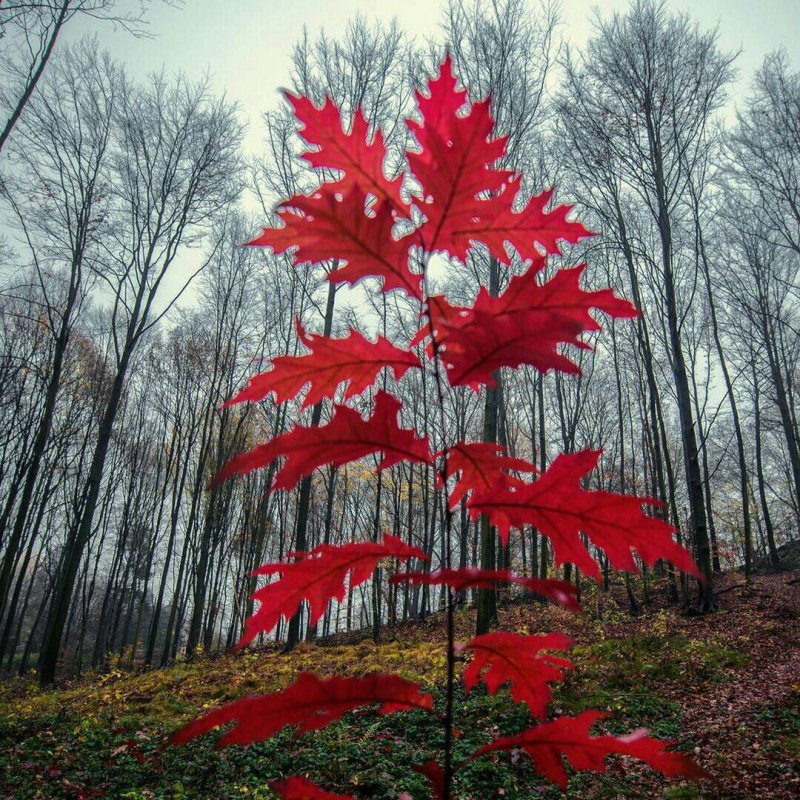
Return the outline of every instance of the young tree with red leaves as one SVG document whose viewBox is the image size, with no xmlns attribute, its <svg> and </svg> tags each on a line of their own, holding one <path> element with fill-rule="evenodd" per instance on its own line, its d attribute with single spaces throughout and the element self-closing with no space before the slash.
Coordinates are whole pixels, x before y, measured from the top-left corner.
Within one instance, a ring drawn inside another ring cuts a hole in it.
<svg viewBox="0 0 800 800">
<path fill-rule="evenodd" d="M 288 98 L 304 120 L 303 137 L 316 148 L 309 157 L 313 165 L 337 174 L 311 194 L 292 197 L 277 208 L 283 227 L 267 229 L 250 244 L 293 251 L 296 264 L 337 258 L 341 266 L 326 276 L 330 282 L 355 284 L 377 276 L 383 292 L 402 291 L 420 302 L 422 325 L 413 342 L 426 342 L 427 364 L 382 339 L 372 344 L 353 332 L 343 339 L 303 336 L 310 354 L 276 360 L 265 374 L 255 377 L 234 402 L 266 396 L 293 397 L 310 383 L 306 404 L 332 396 L 338 386 L 350 380 L 345 398 L 364 390 L 386 365 L 399 377 L 408 370 L 432 370 L 443 428 L 447 386 L 489 387 L 497 370 L 530 365 L 541 371 L 577 372 L 564 346 L 584 347 L 582 333 L 600 329 L 589 310 L 597 308 L 614 317 L 634 317 L 635 308 L 608 290 L 589 292 L 579 286 L 583 268 L 558 270 L 548 281 L 541 278 L 549 255 L 560 255 L 561 242 L 573 243 L 590 234 L 563 205 L 549 209 L 551 190 L 521 202 L 521 175 L 496 166 L 505 154 L 506 137 L 496 137 L 488 99 L 468 105 L 447 58 L 425 92 L 417 95 L 419 117 L 408 122 L 417 144 L 406 155 L 410 173 L 390 182 L 384 175 L 385 145 L 380 133 L 369 139 L 357 113 L 347 134 L 334 104 L 309 108 L 306 98 Z M 587 489 L 585 477 L 596 465 L 600 453 L 590 450 L 559 456 L 544 473 L 490 443 L 452 442 L 433 454 L 427 439 L 397 422 L 402 403 L 385 387 L 376 393 L 373 412 L 365 419 L 342 399 L 329 422 L 320 428 L 297 427 L 233 459 L 214 479 L 217 483 L 285 458 L 274 478 L 274 488 L 290 490 L 317 468 L 382 453 L 379 471 L 402 461 L 432 463 L 446 492 L 444 564 L 437 572 L 396 574 L 393 581 L 446 586 L 447 666 L 442 760 L 421 766 L 437 798 L 452 798 L 454 777 L 465 762 L 456 763 L 453 756 L 455 667 L 457 651 L 473 654 L 463 678 L 467 691 L 482 680 L 490 692 L 509 682 L 513 700 L 526 704 L 534 718 L 543 719 L 550 696 L 550 683 L 561 679 L 570 662 L 547 651 L 566 649 L 570 641 L 558 634 L 484 633 L 459 648 L 453 638 L 456 592 L 514 582 L 567 606 L 576 607 L 575 587 L 562 581 L 527 579 L 505 570 L 452 568 L 452 508 L 465 497 L 472 517 L 484 514 L 503 540 L 531 525 L 550 539 L 556 564 L 571 563 L 598 579 L 601 572 L 586 542 L 603 549 L 614 568 L 635 570 L 634 550 L 647 565 L 666 557 L 686 572 L 698 573 L 690 554 L 674 542 L 669 524 L 642 511 L 653 500 Z M 287 689 L 265 696 L 245 698 L 214 710 L 173 734 L 172 743 L 182 743 L 227 723 L 234 724 L 218 741 L 218 747 L 264 740 L 289 725 L 300 734 L 323 728 L 354 709 L 376 705 L 383 714 L 415 708 L 433 712 L 433 696 L 394 674 L 323 680 L 305 673 Z M 379 542 L 326 545 L 289 555 L 294 561 L 263 565 L 258 574 L 280 576 L 255 592 L 260 605 L 248 622 L 240 647 L 275 628 L 281 616 L 289 620 L 307 600 L 312 626 L 332 599 L 342 599 L 349 588 L 369 580 L 381 558 L 424 559 L 426 554 L 388 534 Z M 531 756 L 538 773 L 565 788 L 564 756 L 575 770 L 603 771 L 607 754 L 624 754 L 642 760 L 666 775 L 699 775 L 691 762 L 640 731 L 623 737 L 589 734 L 601 714 L 589 710 L 576 717 L 565 716 L 479 747 L 466 761 L 490 752 L 519 749 Z M 429 259 L 436 252 L 462 263 L 475 245 L 485 247 L 501 265 L 528 264 L 497 297 L 483 288 L 471 307 L 453 306 L 445 297 L 429 294 Z M 272 789 L 284 798 L 337 798 L 298 777 L 273 782 Z"/>
</svg>

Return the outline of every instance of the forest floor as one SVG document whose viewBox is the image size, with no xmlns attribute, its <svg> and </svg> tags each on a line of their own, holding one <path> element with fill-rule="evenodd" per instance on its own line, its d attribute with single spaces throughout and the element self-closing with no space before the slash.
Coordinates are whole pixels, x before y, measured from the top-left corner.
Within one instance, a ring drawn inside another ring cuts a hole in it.
<svg viewBox="0 0 800 800">
<path fill-rule="evenodd" d="M 304 669 L 327 675 L 394 671 L 428 685 L 441 686 L 445 663 L 442 618 L 435 614 L 423 623 L 407 623 L 385 633 L 386 643 L 338 639 L 303 645 L 289 655 L 267 650 L 210 658 L 138 674 L 114 670 L 44 693 L 29 681 L 13 680 L 0 685 L 0 798 L 271 798 L 267 780 L 289 774 L 304 774 L 330 790 L 389 800 L 404 790 L 416 800 L 429 796 L 421 776 L 410 768 L 434 756 L 442 741 L 438 721 L 423 713 L 351 715 L 325 730 L 297 739 L 288 731 L 261 745 L 215 751 L 210 736 L 182 747 L 162 747 L 166 736 L 181 723 L 226 700 L 284 687 Z M 536 603 L 510 602 L 500 607 L 500 628 L 522 632 L 564 631 L 576 641 L 569 655 L 576 667 L 554 693 L 553 713 L 575 713 L 593 707 L 610 713 L 601 728 L 617 733 L 644 726 L 694 757 L 710 776 L 702 782 L 666 781 L 635 762 L 613 758 L 605 775 L 582 774 L 570 779 L 568 798 L 664 798 L 675 800 L 706 798 L 787 799 L 800 797 L 800 571 L 756 577 L 748 593 L 740 575 L 726 575 L 719 583 L 720 612 L 701 618 L 657 605 L 663 590 L 653 586 L 653 603 L 634 619 L 612 597 L 583 594 L 583 615 Z M 537 779 L 527 759 L 502 755 L 473 760 L 459 775 L 456 787 L 461 800 L 558 798 L 564 795 Z M 494 697 L 477 689 L 456 701 L 459 758 L 495 735 L 510 735 L 526 726 L 526 709 L 513 704 L 504 690 Z M 467 640 L 475 622 L 472 610 L 457 612 L 458 640 Z"/>
</svg>

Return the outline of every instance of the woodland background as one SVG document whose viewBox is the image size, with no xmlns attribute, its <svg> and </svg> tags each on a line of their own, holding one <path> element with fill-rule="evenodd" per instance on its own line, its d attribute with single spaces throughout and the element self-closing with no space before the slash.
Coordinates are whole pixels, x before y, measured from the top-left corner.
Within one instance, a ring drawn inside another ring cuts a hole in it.
<svg viewBox="0 0 800 800">
<path fill-rule="evenodd" d="M 158 665 L 231 648 L 251 610 L 252 568 L 291 552 L 302 529 L 307 547 L 393 533 L 430 553 L 434 570 L 442 560 L 443 497 L 432 468 L 406 464 L 379 475 L 371 463 L 319 471 L 293 493 L 269 492 L 274 467 L 206 491 L 208 480 L 232 455 L 303 420 L 328 418 L 327 404 L 301 412 L 298 403 L 221 407 L 272 356 L 302 353 L 294 318 L 309 330 L 345 333 L 349 326 L 407 343 L 417 329 L 417 313 L 397 291 L 374 303 L 360 289 L 316 289 L 323 266 L 295 268 L 287 258 L 240 246 L 273 220 L 273 204 L 318 180 L 297 156 L 301 148 L 287 107 L 266 98 L 257 156 L 243 146 L 244 127 L 238 107 L 203 82 L 165 71 L 142 81 L 91 38 L 62 43 L 63 33 L 84 17 L 146 37 L 148 10 L 106 0 L 0 3 L 2 62 L 0 169 L 0 655 L 3 672 L 72 675 L 113 665 Z M 358 107 L 387 132 L 393 169 L 398 169 L 409 131 L 399 125 L 447 42 L 456 67 L 476 99 L 491 94 L 499 129 L 510 136 L 509 166 L 526 173 L 529 193 L 556 184 L 558 201 L 575 202 L 582 221 L 601 235 L 564 254 L 564 264 L 588 263 L 587 284 L 614 286 L 644 311 L 636 321 L 604 321 L 605 335 L 578 356 L 583 376 L 503 374 L 497 392 L 449 391 L 446 433 L 430 411 L 435 389 L 421 370 L 397 384 L 412 425 L 432 440 L 492 437 L 543 468 L 558 451 L 603 448 L 596 487 L 655 496 L 689 548 L 710 537 L 714 570 L 775 566 L 800 540 L 800 285 L 800 74 L 787 51 L 768 53 L 743 96 L 731 96 L 737 61 L 712 31 L 654 0 L 634 0 L 625 13 L 596 15 L 589 42 L 579 49 L 565 45 L 557 4 L 450 0 L 429 42 L 408 36 L 398 27 L 354 17 L 340 38 L 310 31 L 291 48 L 286 85 L 321 102 L 328 95 L 349 115 Z M 293 637 L 310 638 L 424 618 L 443 603 L 438 591 L 391 586 L 388 567 L 329 611 L 316 630 L 300 624 Z M 435 281 L 454 300 L 471 301 L 480 275 L 501 290 L 512 274 L 478 253 L 463 270 L 439 262 Z M 620 577 L 632 612 L 661 592 L 671 601 L 696 606 L 698 589 L 681 575 Z M 548 542 L 531 529 L 491 557 L 528 574 L 553 574 Z M 478 563 L 480 531 L 461 506 L 456 515 L 456 565 Z M 581 576 L 567 565 L 562 575 L 580 584 Z"/>
</svg>

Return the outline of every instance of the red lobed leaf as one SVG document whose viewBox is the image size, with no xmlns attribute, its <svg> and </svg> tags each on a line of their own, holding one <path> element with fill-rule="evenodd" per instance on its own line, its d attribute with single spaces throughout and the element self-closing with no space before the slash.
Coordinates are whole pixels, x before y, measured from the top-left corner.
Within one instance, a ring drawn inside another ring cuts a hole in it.
<svg viewBox="0 0 800 800">
<path fill-rule="evenodd" d="M 476 751 L 472 757 L 477 757 L 490 752 L 520 749 L 532 757 L 537 772 L 563 789 L 567 787 L 568 776 L 562 761 L 564 756 L 576 771 L 604 772 L 606 768 L 605 758 L 612 754 L 626 755 L 643 761 L 656 770 L 667 776 L 703 777 L 704 773 L 689 759 L 683 755 L 666 750 L 667 744 L 647 736 L 645 731 L 637 731 L 623 737 L 614 737 L 609 735 L 591 736 L 589 731 L 595 722 L 606 715 L 589 709 L 576 717 L 565 716 L 548 723 L 539 725 L 515 736 L 500 738 Z"/>
<path fill-rule="evenodd" d="M 566 356 L 558 352 L 558 345 L 562 342 L 578 338 L 583 331 L 577 325 L 558 318 L 554 315 L 536 320 L 538 326 L 532 327 L 523 315 L 513 315 L 502 318 L 479 313 L 471 315 L 469 324 L 448 333 L 443 355 L 448 380 L 451 386 L 468 386 L 478 393 L 481 386 L 493 386 L 497 383 L 493 374 L 504 366 L 515 369 L 524 364 L 531 365 L 544 374 L 553 369 L 568 374 L 580 374 L 579 368 Z"/>
<path fill-rule="evenodd" d="M 581 288 L 580 282 L 586 267 L 585 263 L 572 268 L 559 269 L 546 283 L 539 283 L 536 278 L 544 262 L 535 262 L 526 272 L 511 279 L 507 288 L 501 295 L 493 298 L 484 287 L 480 292 L 473 307 L 474 312 L 495 316 L 522 315 L 529 319 L 534 319 L 536 315 L 548 313 L 571 321 L 588 331 L 600 331 L 600 327 L 590 313 L 590 309 L 596 309 L 610 316 L 632 318 L 638 316 L 637 310 L 628 300 L 616 296 L 610 288 L 588 291 Z"/>
<path fill-rule="evenodd" d="M 505 632 L 495 632 L 476 636 L 462 648 L 472 650 L 475 656 L 464 671 L 464 685 L 468 693 L 481 679 L 491 694 L 495 694 L 503 684 L 510 683 L 510 692 L 516 702 L 527 704 L 533 716 L 540 719 L 544 718 L 551 695 L 549 683 L 563 679 L 563 670 L 572 667 L 571 661 L 541 652 L 548 650 L 564 650 L 572 644 L 569 638 L 559 633 L 528 635 Z"/>
<path fill-rule="evenodd" d="M 445 299 L 436 299 L 434 325 L 451 385 L 468 385 L 477 390 L 483 385 L 495 385 L 493 374 L 499 368 L 530 364 L 542 372 L 554 369 L 570 373 L 579 373 L 578 367 L 558 349 L 565 344 L 586 347 L 580 338 L 584 332 L 601 330 L 589 311 L 596 309 L 614 317 L 634 317 L 638 312 L 628 301 L 618 297 L 609 289 L 586 291 L 579 286 L 585 266 L 560 270 L 546 283 L 540 284 L 534 276 L 541 266 L 535 262 L 525 274 L 514 277 L 501 295 L 493 297 L 483 288 L 471 309 L 451 306 Z M 429 333 L 429 325 L 419 330 L 415 342 L 425 338 Z"/>
<path fill-rule="evenodd" d="M 302 154 L 313 168 L 335 169 L 343 173 L 340 179 L 328 184 L 345 194 L 357 185 L 398 209 L 405 209 L 400 190 L 403 179 L 402 173 L 390 181 L 386 179 L 383 167 L 386 157 L 386 148 L 382 132 L 378 128 L 370 140 L 369 125 L 361 109 L 356 109 L 349 133 L 344 132 L 340 111 L 329 97 L 319 109 L 310 99 L 286 92 L 285 96 L 294 109 L 295 116 L 301 125 L 300 133 L 304 140 L 317 149 Z"/>
<path fill-rule="evenodd" d="M 408 119 L 408 126 L 414 133 L 421 147 L 425 148 L 427 135 L 432 132 L 445 141 L 451 137 L 451 123 L 458 113 L 467 103 L 467 90 L 457 88 L 457 81 L 453 72 L 451 55 L 447 53 L 445 59 L 441 65 L 438 77 L 429 79 L 427 87 L 427 94 L 417 90 L 415 96 L 422 121 Z"/>
<path fill-rule="evenodd" d="M 218 485 L 236 474 L 244 474 L 267 465 L 278 458 L 285 457 L 285 462 L 275 476 L 273 489 L 291 489 L 306 475 L 326 464 L 340 465 L 374 453 L 383 452 L 383 457 L 377 468 L 381 470 L 403 460 L 427 462 L 431 459 L 427 437 L 418 438 L 414 430 L 401 428 L 397 425 L 397 416 L 401 406 L 400 401 L 385 391 L 380 389 L 376 394 L 373 414 L 365 421 L 356 410 L 340 404 L 334 405 L 334 415 L 326 425 L 318 427 L 297 426 L 290 431 L 231 459 L 212 480 L 211 486 Z"/>
<path fill-rule="evenodd" d="M 513 211 L 520 195 L 521 177 L 510 171 L 494 166 L 505 156 L 507 137 L 494 137 L 494 122 L 491 116 L 489 99 L 474 103 L 465 110 L 466 92 L 458 90 L 449 55 L 441 66 L 438 77 L 429 81 L 426 95 L 418 91 L 417 99 L 421 120 L 408 122 L 420 146 L 419 152 L 407 152 L 407 158 L 412 172 L 421 185 L 423 202 L 419 204 L 427 220 L 419 230 L 427 251 L 446 251 L 450 256 L 464 260 L 473 241 L 487 244 L 491 253 L 504 263 L 510 263 L 505 246 L 506 241 L 515 248 L 523 259 L 539 260 L 540 250 L 554 254 L 560 254 L 559 239 L 573 244 L 591 233 L 581 224 L 566 219 L 571 207 L 561 205 L 549 211 L 544 210 L 552 196 L 552 189 L 530 199 L 519 212 Z"/>
<path fill-rule="evenodd" d="M 472 588 L 494 589 L 498 583 L 505 583 L 519 585 L 526 589 L 547 599 L 560 604 L 574 611 L 579 611 L 580 607 L 577 601 L 577 589 L 571 583 L 559 580 L 534 578 L 514 575 L 508 570 L 494 570 L 475 567 L 464 567 L 455 569 L 443 569 L 431 572 L 410 572 L 400 573 L 389 579 L 394 583 L 408 583 L 412 585 L 446 585 L 459 592 Z"/>
<path fill-rule="evenodd" d="M 457 231 L 470 223 L 478 216 L 491 213 L 492 205 L 485 196 L 498 192 L 514 173 L 491 167 L 504 155 L 507 137 L 491 138 L 494 128 L 488 100 L 472 104 L 465 114 L 458 113 L 464 104 L 467 95 L 457 88 L 449 54 L 441 67 L 439 76 L 428 83 L 428 96 L 416 93 L 422 122 L 410 121 L 409 126 L 415 134 L 420 147 L 420 152 L 407 152 L 409 166 L 422 187 L 423 202 L 419 205 L 427 220 L 418 231 L 428 252 L 443 251 L 463 260 L 467 257 L 468 243 Z"/>
<path fill-rule="evenodd" d="M 509 182 L 493 203 L 492 213 L 460 228 L 454 235 L 467 241 L 474 240 L 485 244 L 493 256 L 503 263 L 511 264 L 504 242 L 514 247 L 523 260 L 532 259 L 535 263 L 540 255 L 539 250 L 549 254 L 561 254 L 560 240 L 573 244 L 593 234 L 579 222 L 567 220 L 567 216 L 572 209 L 570 205 L 559 205 L 549 211 L 545 210 L 553 195 L 553 188 L 531 198 L 519 212 L 512 210 L 521 190 L 521 177 L 517 174 Z"/>
<path fill-rule="evenodd" d="M 608 492 L 585 490 L 581 483 L 587 473 L 596 468 L 601 451 L 586 451 L 559 455 L 545 473 L 532 483 L 510 485 L 499 482 L 490 489 L 474 495 L 467 503 L 473 515 L 486 513 L 505 543 L 512 527 L 519 529 L 526 525 L 532 525 L 551 540 L 556 566 L 568 561 L 599 580 L 599 567 L 580 538 L 580 533 L 586 534 L 593 544 L 604 549 L 614 568 L 633 571 L 637 569 L 632 553 L 634 548 L 646 563 L 651 565 L 660 559 L 670 560 L 682 570 L 699 577 L 699 572 L 689 552 L 677 544 L 672 537 L 674 529 L 662 519 L 644 514 L 641 506 L 658 502 L 651 499 Z"/>
<path fill-rule="evenodd" d="M 246 621 L 244 633 L 238 647 L 244 647 L 259 634 L 272 631 L 281 617 L 291 618 L 304 600 L 308 602 L 310 625 L 314 625 L 324 613 L 331 599 L 343 600 L 347 591 L 347 577 L 351 588 L 360 585 L 370 578 L 380 560 L 387 557 L 428 559 L 423 552 L 390 534 L 386 534 L 381 542 L 350 543 L 338 546 L 323 544 L 306 553 L 294 554 L 301 560 L 266 564 L 254 571 L 256 575 L 280 574 L 280 578 L 257 589 L 252 596 L 260 605 Z"/>
<path fill-rule="evenodd" d="M 348 382 L 343 401 L 359 394 L 369 387 L 384 367 L 390 367 L 398 380 L 411 368 L 420 366 L 418 357 L 412 352 L 397 347 L 381 335 L 374 343 L 353 328 L 345 338 L 334 338 L 306 333 L 298 319 L 296 322 L 299 338 L 312 352 L 301 356 L 281 356 L 271 359 L 272 369 L 250 378 L 247 386 L 226 403 L 224 407 L 247 401 L 258 401 L 273 392 L 278 403 L 290 400 L 297 396 L 308 383 L 310 387 L 301 408 L 313 405 L 324 398 L 333 398 L 339 385 Z"/>
<path fill-rule="evenodd" d="M 411 271 L 408 266 L 409 248 L 413 241 L 410 237 L 398 240 L 391 235 L 394 221 L 391 205 L 380 200 L 369 213 L 365 213 L 366 193 L 356 184 L 342 198 L 326 184 L 310 196 L 298 195 L 278 207 L 277 212 L 284 224 L 282 228 L 264 228 L 262 235 L 251 241 L 248 245 L 271 247 L 277 255 L 294 248 L 293 264 L 343 259 L 347 264 L 331 271 L 327 277 L 330 282 L 356 284 L 368 277 L 382 278 L 384 293 L 400 288 L 417 300 L 422 300 L 421 287 L 422 275 Z"/>
<path fill-rule="evenodd" d="M 236 723 L 216 740 L 215 748 L 220 749 L 234 744 L 245 745 L 268 739 L 287 726 L 296 727 L 298 734 L 321 729 L 342 718 L 345 713 L 366 706 L 379 704 L 378 713 L 383 714 L 416 708 L 433 711 L 433 698 L 431 694 L 421 694 L 419 685 L 395 675 L 372 674 L 362 677 L 336 677 L 321 679 L 311 673 L 303 672 L 291 686 L 272 694 L 242 698 L 215 709 L 174 732 L 169 743 L 177 746 L 229 723 Z"/>
<path fill-rule="evenodd" d="M 475 443 L 460 442 L 447 450 L 449 474 L 457 476 L 457 481 L 451 492 L 449 501 L 451 508 L 455 508 L 464 496 L 471 491 L 488 489 L 501 479 L 506 477 L 510 471 L 527 472 L 537 472 L 536 467 L 525 459 L 505 455 L 505 447 L 492 443 L 479 442 Z"/>
<path fill-rule="evenodd" d="M 285 800 L 355 800 L 353 795 L 345 795 L 324 791 L 305 777 L 297 776 L 292 776 L 282 780 L 274 780 L 269 782 L 270 789 L 276 794 Z"/>
</svg>

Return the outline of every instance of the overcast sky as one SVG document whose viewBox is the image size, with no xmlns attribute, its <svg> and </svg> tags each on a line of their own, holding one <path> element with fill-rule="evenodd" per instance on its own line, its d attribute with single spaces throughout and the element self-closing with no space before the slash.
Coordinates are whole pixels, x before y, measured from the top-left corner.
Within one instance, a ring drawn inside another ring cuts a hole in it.
<svg viewBox="0 0 800 800">
<path fill-rule="evenodd" d="M 181 70 L 193 77 L 210 71 L 215 88 L 238 100 L 250 127 L 247 144 L 256 146 L 261 136 L 259 114 L 277 102 L 277 88 L 286 84 L 288 57 L 305 24 L 313 33 L 323 28 L 329 36 L 337 36 L 357 12 L 388 22 L 395 16 L 404 30 L 418 38 L 436 36 L 445 0 L 216 0 L 185 0 L 184 8 L 174 8 L 154 0 L 148 16 L 154 39 L 138 39 L 89 22 L 76 22 L 68 38 L 76 38 L 88 31 L 99 33 L 102 43 L 119 59 L 126 62 L 134 73 L 142 75 L 165 66 L 168 71 Z M 800 0 L 669 0 L 669 8 L 690 12 L 704 28 L 719 25 L 721 47 L 730 50 L 742 50 L 738 63 L 740 77 L 735 91 L 738 96 L 746 94 L 752 74 L 769 51 L 782 46 L 790 51 L 795 68 L 800 68 Z M 629 0 L 605 0 L 595 3 L 585 0 L 562 0 L 563 34 L 567 40 L 579 45 L 591 34 L 592 9 L 597 8 L 602 12 L 625 9 Z"/>
<path fill-rule="evenodd" d="M 440 38 L 439 26 L 447 0 L 237 0 L 186 0 L 180 9 L 152 0 L 148 17 L 153 38 L 136 39 L 107 25 L 84 20 L 71 24 L 65 40 L 75 40 L 87 33 L 97 33 L 101 42 L 118 60 L 126 62 L 132 73 L 140 77 L 164 67 L 168 72 L 180 71 L 197 78 L 209 72 L 214 88 L 240 103 L 242 119 L 249 124 L 244 146 L 253 154 L 263 152 L 264 131 L 260 115 L 281 101 L 277 90 L 288 83 L 288 62 L 292 48 L 306 25 L 314 35 L 322 28 L 330 38 L 339 35 L 356 13 L 388 23 L 395 16 L 403 30 L 418 39 Z M 739 78 L 733 92 L 735 101 L 746 96 L 752 75 L 768 52 L 783 46 L 791 53 L 794 68 L 800 68 L 800 0 L 669 0 L 669 8 L 690 12 L 705 29 L 719 25 L 720 46 L 728 51 L 742 50 L 737 63 Z M 627 8 L 630 0 L 562 0 L 562 38 L 579 46 L 591 35 L 593 9 L 606 13 Z M 187 252 L 180 255 L 180 268 L 173 271 L 164 292 L 167 296 L 177 289 L 196 266 L 193 253 Z M 192 289 L 184 297 L 185 302 L 191 303 Z"/>
</svg>

